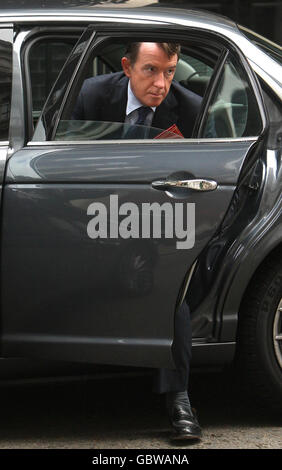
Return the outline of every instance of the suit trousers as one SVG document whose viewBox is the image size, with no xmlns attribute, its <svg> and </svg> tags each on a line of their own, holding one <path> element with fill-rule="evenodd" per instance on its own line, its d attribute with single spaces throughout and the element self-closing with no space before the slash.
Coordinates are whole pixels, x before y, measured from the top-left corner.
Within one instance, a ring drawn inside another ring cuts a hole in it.
<svg viewBox="0 0 282 470">
<path fill-rule="evenodd" d="M 192 346 L 192 337 L 190 312 L 188 305 L 185 299 L 175 314 L 174 325 L 174 337 L 172 347 L 172 353 L 176 369 L 164 369 L 166 368 L 157 369 L 154 377 L 153 392 L 157 393 L 176 392 L 184 391 L 188 389 L 189 374 L 190 370 L 190 365 Z"/>
</svg>

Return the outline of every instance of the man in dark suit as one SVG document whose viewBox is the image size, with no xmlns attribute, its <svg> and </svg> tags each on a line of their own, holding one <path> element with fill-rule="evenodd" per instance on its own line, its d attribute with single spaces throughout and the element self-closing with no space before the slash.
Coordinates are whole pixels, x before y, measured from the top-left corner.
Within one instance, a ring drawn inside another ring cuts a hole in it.
<svg viewBox="0 0 282 470">
<path fill-rule="evenodd" d="M 194 124 L 202 102 L 200 97 L 182 87 L 173 79 L 179 56 L 180 49 L 178 44 L 162 43 L 132 43 L 122 61 L 123 72 L 99 76 L 86 80 L 79 95 L 72 117 L 73 119 L 118 122 L 124 122 L 129 124 L 150 126 L 166 130 L 175 124 L 184 137 L 191 137 Z M 158 393 L 166 393 L 166 403 L 171 423 L 174 431 L 172 437 L 176 439 L 198 439 L 201 435 L 201 429 L 191 407 L 187 392 L 192 341 L 189 309 L 185 299 L 175 314 L 175 325 L 172 352 L 176 368 L 175 370 L 159 369 L 155 380 L 154 391 Z"/>
<path fill-rule="evenodd" d="M 200 108 L 201 100 L 199 96 L 183 87 L 173 79 L 178 59 L 179 50 L 175 44 L 171 45 L 172 56 L 169 58 L 167 54 L 170 50 L 166 52 L 156 43 L 133 43 L 126 56 L 122 58 L 123 72 L 101 75 L 85 80 L 78 98 L 72 117 L 73 119 L 112 122 L 117 122 L 133 124 L 143 124 L 165 130 L 176 124 L 183 136 L 187 138 L 191 137 L 196 118 Z M 135 111 L 140 107 L 145 108 L 146 116 L 143 122 L 138 122 L 139 114 Z M 141 47 L 136 58 L 134 48 Z"/>
</svg>

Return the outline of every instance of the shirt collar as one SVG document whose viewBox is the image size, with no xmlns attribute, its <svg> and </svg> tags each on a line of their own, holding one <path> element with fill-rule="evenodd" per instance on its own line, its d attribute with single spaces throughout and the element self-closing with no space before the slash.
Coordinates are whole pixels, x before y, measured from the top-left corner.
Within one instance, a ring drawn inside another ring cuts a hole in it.
<svg viewBox="0 0 282 470">
<path fill-rule="evenodd" d="M 130 79 L 128 82 L 128 94 L 126 112 L 127 117 L 130 113 L 144 105 L 136 98 L 131 88 Z M 151 108 L 155 113 L 156 108 L 157 107 L 151 107 Z"/>
</svg>

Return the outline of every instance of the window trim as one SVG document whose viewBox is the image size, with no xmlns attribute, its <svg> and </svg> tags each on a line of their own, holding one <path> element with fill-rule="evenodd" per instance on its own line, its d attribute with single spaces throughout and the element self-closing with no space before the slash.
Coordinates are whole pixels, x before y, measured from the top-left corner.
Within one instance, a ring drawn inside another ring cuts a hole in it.
<svg viewBox="0 0 282 470">
<path fill-rule="evenodd" d="M 213 143 L 244 142 L 257 142 L 260 138 L 260 136 L 248 136 L 250 137 L 210 138 L 198 138 L 170 139 L 144 139 L 104 140 L 96 140 L 88 141 L 84 140 L 64 141 L 57 140 L 47 141 L 29 141 L 27 144 L 28 147 L 46 146 L 50 147 L 53 146 L 63 146 L 67 147 L 77 145 L 88 145 L 86 146 L 95 145 L 112 145 L 143 144 L 148 144 L 152 145 L 163 144 L 163 145 L 168 143 L 176 145 L 180 144 L 184 142 L 188 144 L 203 143 L 209 144 Z"/>
</svg>

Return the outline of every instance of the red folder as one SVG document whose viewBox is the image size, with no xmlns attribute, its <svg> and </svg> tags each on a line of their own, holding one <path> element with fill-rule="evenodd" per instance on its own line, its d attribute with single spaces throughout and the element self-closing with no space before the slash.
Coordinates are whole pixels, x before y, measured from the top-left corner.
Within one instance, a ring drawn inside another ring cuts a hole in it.
<svg viewBox="0 0 282 470">
<path fill-rule="evenodd" d="M 173 125 L 156 136 L 154 139 L 158 139 L 175 138 L 184 138 L 184 137 L 176 125 L 177 124 L 173 124 Z"/>
</svg>

